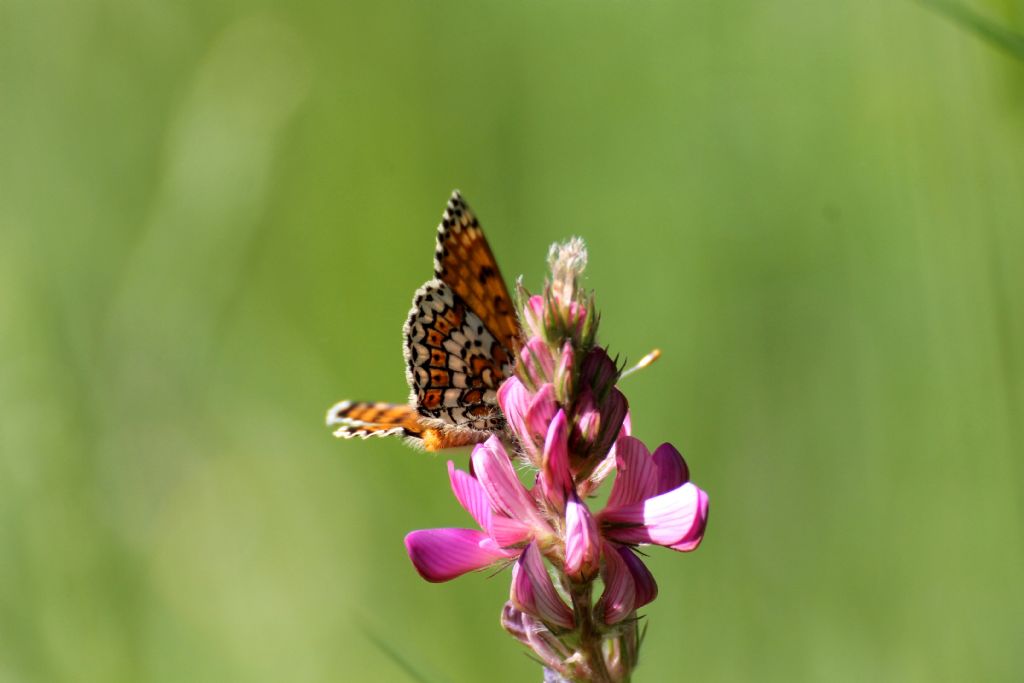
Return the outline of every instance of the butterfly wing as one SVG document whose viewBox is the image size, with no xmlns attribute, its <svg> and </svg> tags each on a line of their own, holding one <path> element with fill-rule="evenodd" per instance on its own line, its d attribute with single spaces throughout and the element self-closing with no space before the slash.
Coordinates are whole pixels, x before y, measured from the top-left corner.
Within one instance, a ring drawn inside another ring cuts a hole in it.
<svg viewBox="0 0 1024 683">
<path fill-rule="evenodd" d="M 456 189 L 449 200 L 439 226 L 434 264 L 435 278 L 448 285 L 452 290 L 481 320 L 484 326 L 506 351 L 515 352 L 519 346 L 520 328 L 506 285 L 486 239 L 475 215 Z"/>
<path fill-rule="evenodd" d="M 491 333 L 477 314 L 444 282 L 432 279 L 417 291 L 405 328 L 405 353 L 412 403 L 422 417 L 441 426 L 459 427 L 486 432 L 499 430 L 503 423 L 497 407 L 496 391 L 502 380 L 510 375 L 513 369 L 511 357 Z"/>
<path fill-rule="evenodd" d="M 513 372 L 515 353 L 519 345 L 520 329 L 505 283 L 475 216 L 456 190 L 449 201 L 438 230 L 434 278 L 417 290 L 404 330 L 407 377 L 411 392 L 410 405 L 341 401 L 328 411 L 327 424 L 336 427 L 334 434 L 342 438 L 403 435 L 430 451 L 480 442 L 505 425 L 495 398 L 499 384 Z"/>
<path fill-rule="evenodd" d="M 419 417 L 414 407 L 407 404 L 379 403 L 343 401 L 334 405 L 328 410 L 326 420 L 328 426 L 335 427 L 334 435 L 340 438 L 347 438 L 359 437 L 364 439 L 375 436 L 401 435 L 414 438 L 421 438 L 423 430 Z"/>
</svg>

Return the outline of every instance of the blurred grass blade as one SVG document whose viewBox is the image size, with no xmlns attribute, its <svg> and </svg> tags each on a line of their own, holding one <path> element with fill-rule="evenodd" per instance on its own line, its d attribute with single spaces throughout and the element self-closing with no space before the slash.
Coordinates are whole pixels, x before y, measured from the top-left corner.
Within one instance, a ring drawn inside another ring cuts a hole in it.
<svg viewBox="0 0 1024 683">
<path fill-rule="evenodd" d="M 421 683 L 439 683 L 428 678 L 421 672 L 416 669 L 412 663 L 384 639 L 380 637 L 375 633 L 368 629 L 364 632 L 366 637 L 399 668 L 405 672 L 411 679 Z"/>
<path fill-rule="evenodd" d="M 973 10 L 957 2 L 951 2 L 947 0 L 919 0 L 926 6 L 944 15 L 955 23 L 1020 60 L 1024 61 L 1024 35 L 1007 28 L 977 13 Z"/>
</svg>

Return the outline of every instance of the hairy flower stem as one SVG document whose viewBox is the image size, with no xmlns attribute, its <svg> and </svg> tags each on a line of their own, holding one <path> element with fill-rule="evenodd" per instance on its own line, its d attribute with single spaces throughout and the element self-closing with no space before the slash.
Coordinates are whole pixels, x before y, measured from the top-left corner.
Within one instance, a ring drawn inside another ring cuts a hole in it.
<svg viewBox="0 0 1024 683">
<path fill-rule="evenodd" d="M 579 634 L 579 647 L 578 651 L 585 659 L 585 666 L 590 672 L 588 681 L 595 683 L 613 683 L 613 679 L 607 669 L 601 649 L 602 635 L 599 628 L 594 619 L 592 604 L 593 580 L 582 583 L 570 582 L 569 591 Z"/>
</svg>

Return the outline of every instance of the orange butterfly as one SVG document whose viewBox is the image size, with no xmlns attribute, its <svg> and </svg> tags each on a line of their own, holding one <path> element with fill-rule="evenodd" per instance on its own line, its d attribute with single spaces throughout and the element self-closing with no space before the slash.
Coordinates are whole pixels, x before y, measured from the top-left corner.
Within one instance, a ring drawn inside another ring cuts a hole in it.
<svg viewBox="0 0 1024 683">
<path fill-rule="evenodd" d="M 335 428 L 334 435 L 342 438 L 403 435 L 413 444 L 431 451 L 477 443 L 506 427 L 497 402 L 497 390 L 502 381 L 512 374 L 522 332 L 507 289 L 476 217 L 456 189 L 449 200 L 439 226 L 434 263 L 434 277 L 417 290 L 403 331 L 406 375 L 411 392 L 409 404 L 375 403 L 341 401 L 327 410 L 327 424 Z"/>
</svg>

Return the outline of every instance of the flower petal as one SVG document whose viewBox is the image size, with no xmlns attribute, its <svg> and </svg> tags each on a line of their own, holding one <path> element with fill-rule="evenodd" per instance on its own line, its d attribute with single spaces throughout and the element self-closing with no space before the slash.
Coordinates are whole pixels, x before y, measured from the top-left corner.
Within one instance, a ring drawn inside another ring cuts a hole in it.
<svg viewBox="0 0 1024 683">
<path fill-rule="evenodd" d="M 570 302 L 569 307 L 569 313 L 566 321 L 570 332 L 575 332 L 575 335 L 580 335 L 583 331 L 588 312 L 586 307 L 576 302 Z"/>
<path fill-rule="evenodd" d="M 566 341 L 561 350 L 561 354 L 557 357 L 557 364 L 555 368 L 553 381 L 555 385 L 557 395 L 564 398 L 572 396 L 573 386 L 574 352 L 572 342 Z"/>
<path fill-rule="evenodd" d="M 550 346 L 540 338 L 531 337 L 521 350 L 520 355 L 522 365 L 534 386 L 539 386 L 553 381 L 555 368 L 555 361 Z"/>
<path fill-rule="evenodd" d="M 617 624 L 636 610 L 636 591 L 635 582 L 632 574 L 619 552 L 610 543 L 604 543 L 604 565 L 601 573 L 605 588 L 597 604 L 596 609 L 601 615 L 605 624 Z"/>
<path fill-rule="evenodd" d="M 678 487 L 689 481 L 689 470 L 681 454 L 670 443 L 664 443 L 655 450 L 652 457 L 657 466 L 658 478 L 657 493 L 663 493 Z"/>
<path fill-rule="evenodd" d="M 405 538 L 405 545 L 410 558 L 418 573 L 426 580 L 432 582 L 442 582 L 450 580 L 470 571 L 479 569 L 516 555 L 500 549 L 488 535 L 478 530 L 455 528 L 443 528 L 412 531 Z"/>
<path fill-rule="evenodd" d="M 635 553 L 630 548 L 623 546 L 617 546 L 616 548 L 633 577 L 635 586 L 635 608 L 637 609 L 653 601 L 657 597 L 658 589 L 655 579 L 647 567 Z"/>
<path fill-rule="evenodd" d="M 489 500 L 492 509 L 505 515 L 523 521 L 530 521 L 536 516 L 536 510 L 531 497 L 518 478 L 502 443 L 496 435 L 492 435 L 487 441 L 475 447 L 471 456 L 474 472 Z"/>
<path fill-rule="evenodd" d="M 585 503 L 583 503 L 573 491 L 566 503 L 565 520 L 565 572 L 577 580 L 590 580 L 599 570 L 601 546 L 599 533 L 594 519 Z"/>
<path fill-rule="evenodd" d="M 495 513 L 491 518 L 488 531 L 497 545 L 503 548 L 507 548 L 518 545 L 532 538 L 534 530 L 530 524 Z"/>
<path fill-rule="evenodd" d="M 507 632 L 532 650 L 547 667 L 560 671 L 565 671 L 564 660 L 572 654 L 558 638 L 541 622 L 532 616 L 521 611 L 510 601 L 503 606 L 501 617 L 501 623 Z"/>
<path fill-rule="evenodd" d="M 528 336 L 545 338 L 544 309 L 544 297 L 537 295 L 532 295 L 526 302 L 523 308 L 523 323 L 524 329 L 528 332 Z"/>
<path fill-rule="evenodd" d="M 549 383 L 541 386 L 531 400 L 524 417 L 526 433 L 519 435 L 531 444 L 542 444 L 548 431 L 548 427 L 558 408 L 555 396 L 554 386 Z"/>
<path fill-rule="evenodd" d="M 513 573 L 510 599 L 521 610 L 538 618 L 546 624 L 570 630 L 575 624 L 573 613 L 558 594 L 553 585 L 536 543 L 531 543 L 526 547 L 513 569 Z"/>
<path fill-rule="evenodd" d="M 524 417 L 530 403 L 531 393 L 516 376 L 504 381 L 499 388 L 497 394 L 499 405 L 510 427 L 517 435 L 525 433 Z"/>
<path fill-rule="evenodd" d="M 617 381 L 619 374 L 618 367 L 603 348 L 596 346 L 584 358 L 581 370 L 581 381 L 593 388 L 598 395 L 602 394 Z"/>
<path fill-rule="evenodd" d="M 607 505 L 606 510 L 631 505 L 644 500 L 655 494 L 658 481 L 658 470 L 646 447 L 640 440 L 630 436 L 623 436 L 616 441 L 616 476 Z"/>
<path fill-rule="evenodd" d="M 456 469 L 453 461 L 448 461 L 448 470 L 452 489 L 455 496 L 464 509 L 469 513 L 483 530 L 490 532 L 491 507 L 483 488 L 475 478 L 466 472 Z"/>
<path fill-rule="evenodd" d="M 600 436 L 601 416 L 597 406 L 593 391 L 585 384 L 580 387 L 575 404 L 575 411 L 576 419 L 572 436 L 572 442 L 573 450 L 577 452 L 587 452 L 590 447 Z"/>
<path fill-rule="evenodd" d="M 621 435 L 621 430 L 628 411 L 628 402 L 622 392 L 613 387 L 609 392 L 600 406 L 601 417 L 600 426 L 600 437 L 594 445 L 594 453 L 603 454 L 608 451 Z"/>
<path fill-rule="evenodd" d="M 670 546 L 671 549 L 683 552 L 688 552 L 696 549 L 700 544 L 703 538 L 707 522 L 709 506 L 709 502 L 707 494 L 702 490 L 700 490 L 700 498 L 698 502 L 698 516 L 699 524 L 682 540 Z"/>
<path fill-rule="evenodd" d="M 603 509 L 599 516 L 606 538 L 629 545 L 651 543 L 670 547 L 676 544 L 687 544 L 699 538 L 703 533 L 707 517 L 707 494 L 691 483 L 687 483 L 673 490 L 630 505 Z"/>
<path fill-rule="evenodd" d="M 564 411 L 559 409 L 549 426 L 545 440 L 541 468 L 541 479 L 542 489 L 546 499 L 557 509 L 561 509 L 565 502 L 565 496 L 574 487 L 569 465 L 568 441 L 569 429 L 568 420 Z"/>
</svg>

